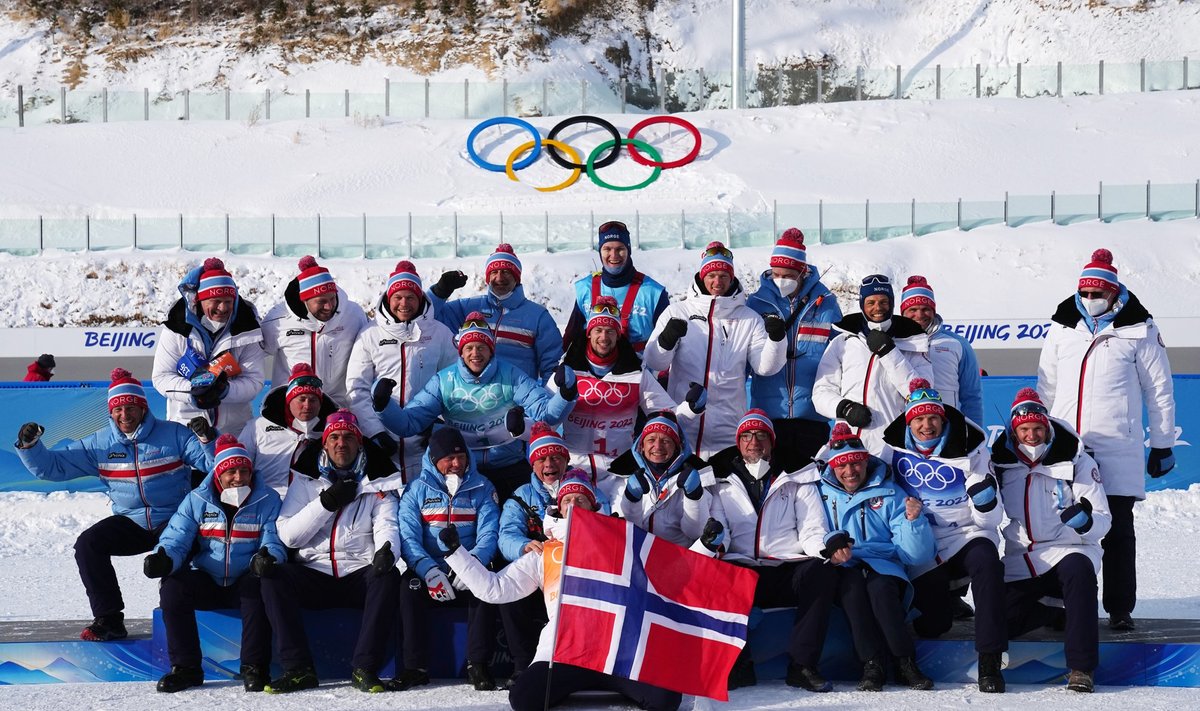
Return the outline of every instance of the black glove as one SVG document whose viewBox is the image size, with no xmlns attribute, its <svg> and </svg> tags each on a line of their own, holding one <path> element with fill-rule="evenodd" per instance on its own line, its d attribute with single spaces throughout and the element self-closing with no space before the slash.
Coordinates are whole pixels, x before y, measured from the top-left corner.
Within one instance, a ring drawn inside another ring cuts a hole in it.
<svg viewBox="0 0 1200 711">
<path fill-rule="evenodd" d="M 194 402 L 199 409 L 212 409 L 218 406 L 228 390 L 228 374 L 223 370 L 208 384 L 198 385 L 194 384 L 191 389 L 191 395 Z"/>
<path fill-rule="evenodd" d="M 390 434 L 385 431 L 377 434 L 369 438 L 369 441 L 381 450 L 389 458 L 396 454 L 398 450 L 398 443 Z"/>
<path fill-rule="evenodd" d="M 1092 505 L 1086 497 L 1082 497 L 1077 503 L 1073 504 L 1065 509 L 1060 514 L 1060 520 L 1067 526 L 1082 534 L 1086 533 L 1093 526 Z"/>
<path fill-rule="evenodd" d="M 1175 460 L 1172 448 L 1151 448 L 1147 464 L 1147 473 L 1153 478 L 1158 478 L 1163 476 L 1170 472 L 1175 466 Z"/>
<path fill-rule="evenodd" d="M 250 569 L 253 574 L 260 578 L 268 578 L 273 576 L 276 572 L 277 561 L 270 553 L 267 548 L 263 545 L 250 560 Z"/>
<path fill-rule="evenodd" d="M 218 437 L 218 433 L 204 416 L 197 416 L 189 420 L 187 426 L 196 436 L 202 443 L 206 444 L 214 440 Z"/>
<path fill-rule="evenodd" d="M 989 474 L 983 480 L 969 487 L 967 492 L 976 510 L 982 513 L 986 513 L 994 509 L 997 504 L 997 483 L 994 477 Z"/>
<path fill-rule="evenodd" d="M 159 546 L 155 552 L 147 556 L 143 562 L 143 571 L 145 576 L 152 579 L 165 577 L 171 573 L 174 567 L 174 564 L 171 558 L 165 551 L 163 547 Z"/>
<path fill-rule="evenodd" d="M 319 494 L 319 498 L 322 505 L 326 510 L 334 512 L 352 502 L 357 497 L 358 482 L 354 478 L 339 479 Z"/>
<path fill-rule="evenodd" d="M 431 292 L 443 300 L 448 299 L 456 289 L 465 286 L 468 280 L 466 275 L 461 271 L 449 271 L 443 273 L 435 284 L 431 288 Z"/>
<path fill-rule="evenodd" d="M 555 369 L 553 373 L 553 381 L 563 399 L 569 401 L 574 401 L 578 395 L 578 388 L 574 370 L 564 364 L 560 364 Z"/>
<path fill-rule="evenodd" d="M 394 379 L 388 378 L 380 378 L 374 382 L 371 389 L 372 401 L 372 407 L 377 412 L 382 412 L 386 407 L 391 398 L 392 393 L 397 383 Z"/>
<path fill-rule="evenodd" d="M 784 339 L 786 335 L 787 327 L 785 320 L 775 314 L 765 314 L 763 317 L 764 326 L 771 341 L 778 342 Z"/>
<path fill-rule="evenodd" d="M 883 331 L 877 330 L 869 330 L 865 337 L 866 345 L 871 352 L 880 357 L 885 356 L 895 348 L 895 343 L 891 336 Z"/>
<path fill-rule="evenodd" d="M 36 444 L 40 437 L 44 432 L 44 428 L 35 422 L 29 422 L 22 425 L 19 431 L 17 441 L 15 445 L 17 449 L 27 449 Z"/>
<path fill-rule="evenodd" d="M 846 531 L 842 530 L 836 530 L 829 533 L 824 537 L 823 542 L 825 547 L 820 551 L 820 555 L 826 559 L 830 559 L 837 552 L 852 545 L 854 541 Z"/>
<path fill-rule="evenodd" d="M 441 542 L 448 554 L 452 554 L 456 550 L 461 547 L 461 541 L 455 524 L 450 524 L 439 531 L 438 535 Z"/>
<path fill-rule="evenodd" d="M 508 410 L 505 417 L 505 423 L 506 429 L 514 438 L 519 437 L 525 432 L 525 412 L 523 406 L 517 405 Z"/>
<path fill-rule="evenodd" d="M 671 318 L 660 333 L 658 339 L 658 345 L 665 350 L 672 350 L 683 336 L 687 333 L 688 325 L 685 320 L 677 318 Z"/>
<path fill-rule="evenodd" d="M 628 476 L 624 490 L 624 496 L 630 501 L 636 503 L 651 490 L 650 483 L 644 470 L 638 469 Z"/>
<path fill-rule="evenodd" d="M 700 540 L 701 544 L 710 551 L 717 552 L 724 542 L 725 538 L 725 529 L 723 525 L 715 519 L 710 517 L 705 524 Z"/>
<path fill-rule="evenodd" d="M 843 399 L 836 408 L 836 413 L 837 417 L 843 419 L 850 425 L 854 427 L 860 428 L 869 426 L 872 418 L 870 409 L 863 405 L 848 399 Z"/>
<path fill-rule="evenodd" d="M 705 387 L 699 383 L 691 382 L 688 390 L 685 396 L 685 401 L 695 414 L 699 414 L 705 411 L 707 400 L 707 391 Z"/>
<path fill-rule="evenodd" d="M 396 557 L 391 548 L 391 541 L 386 541 L 375 554 L 373 559 L 372 566 L 377 574 L 384 574 L 391 570 L 395 565 L 396 561 Z"/>
</svg>

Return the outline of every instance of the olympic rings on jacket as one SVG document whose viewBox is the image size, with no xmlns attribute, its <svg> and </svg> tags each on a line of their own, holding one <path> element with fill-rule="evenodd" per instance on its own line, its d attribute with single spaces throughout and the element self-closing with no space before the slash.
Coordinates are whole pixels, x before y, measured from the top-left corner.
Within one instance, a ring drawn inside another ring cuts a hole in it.
<svg viewBox="0 0 1200 711">
<path fill-rule="evenodd" d="M 701 148 L 701 137 L 697 128 L 686 120 L 670 115 L 649 117 L 638 123 L 630 130 L 628 138 L 633 139 L 639 131 L 651 125 L 662 123 L 670 124 L 682 127 L 692 135 L 694 142 L 694 146 L 683 158 L 665 163 L 661 162 L 661 157 L 653 161 L 646 158 L 639 153 L 637 144 L 630 144 L 629 151 L 634 161 L 647 166 L 665 169 L 671 169 L 683 166 L 693 161 L 698 155 Z"/>
<path fill-rule="evenodd" d="M 570 163 L 564 160 L 559 163 L 567 167 L 578 164 L 579 154 L 573 147 L 551 138 L 545 138 L 541 143 L 547 147 L 549 152 L 557 148 L 565 152 L 576 162 Z M 520 182 L 515 172 L 514 159 L 522 153 L 531 149 L 536 149 L 535 141 L 529 141 L 517 147 L 509 156 L 505 165 L 505 171 L 510 180 Z M 582 167 L 574 167 L 567 179 L 556 185 L 541 187 L 534 186 L 536 190 L 543 192 L 552 192 L 564 189 L 575 183 L 580 178 Z M 550 153 L 553 159 L 555 154 Z"/>
<path fill-rule="evenodd" d="M 630 191 L 643 188 L 651 184 L 661 176 L 662 168 L 655 166 L 649 177 L 640 183 L 627 186 L 615 186 L 604 181 L 596 175 L 594 163 L 597 156 L 605 150 L 616 145 L 615 141 L 609 140 L 597 146 L 589 156 L 587 163 L 587 172 L 593 183 L 603 188 L 616 191 Z M 654 147 L 637 139 L 625 138 L 620 141 L 620 145 L 626 145 L 632 148 L 636 146 L 652 156 L 657 161 L 661 161 L 661 155 Z"/>
<path fill-rule="evenodd" d="M 611 153 L 603 158 L 595 162 L 594 167 L 598 169 L 612 164 L 619 158 L 620 147 L 617 143 L 621 137 L 617 129 L 609 122 L 598 117 L 587 115 L 580 115 L 563 120 L 553 127 L 546 138 L 551 139 L 556 139 L 560 132 L 568 127 L 580 124 L 593 124 L 607 131 L 614 141 Z M 583 170 L 586 166 L 580 163 L 567 161 L 558 154 L 554 146 L 550 145 L 547 149 L 548 155 L 555 163 L 564 168 L 570 169 Z"/>
<path fill-rule="evenodd" d="M 527 122 L 513 117 L 499 116 L 484 121 L 477 125 L 469 134 L 467 140 L 467 149 L 469 157 L 480 167 L 493 172 L 506 172 L 506 166 L 486 161 L 479 157 L 474 147 L 475 140 L 480 132 L 493 126 L 505 124 L 513 125 L 528 131 L 534 138 L 534 149 L 528 158 L 511 166 L 515 170 L 520 170 L 529 166 L 539 157 L 541 150 L 541 136 L 537 129 Z"/>
</svg>

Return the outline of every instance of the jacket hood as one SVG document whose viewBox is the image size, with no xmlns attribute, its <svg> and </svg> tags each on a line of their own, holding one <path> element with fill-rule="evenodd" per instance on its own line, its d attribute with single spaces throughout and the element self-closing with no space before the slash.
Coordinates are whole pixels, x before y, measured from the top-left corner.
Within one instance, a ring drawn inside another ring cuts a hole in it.
<svg viewBox="0 0 1200 711">
<path fill-rule="evenodd" d="M 286 397 L 287 385 L 282 385 L 271 390 L 263 400 L 261 411 L 261 415 L 272 423 L 286 428 Z M 318 423 L 313 431 L 322 431 L 327 417 L 339 408 L 326 394 L 322 393 L 322 399 L 318 414 Z"/>
<path fill-rule="evenodd" d="M 1073 461 L 1083 449 L 1082 441 L 1070 428 L 1056 418 L 1050 418 L 1052 437 L 1049 448 L 1040 463 L 1046 466 Z M 1010 428 L 1006 427 L 992 446 L 992 461 L 1000 465 L 1014 465 L 1020 462 L 1015 451 L 1015 439 Z"/>
<path fill-rule="evenodd" d="M 945 441 L 939 456 L 945 458 L 960 458 L 968 455 L 987 440 L 987 435 L 982 429 L 967 419 L 962 412 L 951 406 L 943 404 L 946 416 Z M 908 429 L 903 413 L 888 425 L 884 432 L 883 438 L 886 443 L 896 449 L 906 449 L 906 434 Z"/>
<path fill-rule="evenodd" d="M 196 297 L 202 267 L 198 266 L 187 273 L 178 285 L 181 297 L 171 306 L 163 326 L 185 338 L 189 337 L 193 329 L 197 329 L 207 348 L 211 349 L 211 337 L 203 327 L 197 309 Z M 255 330 L 260 328 L 260 320 L 253 304 L 242 299 L 240 293 L 235 299 L 231 316 L 226 326 L 231 336 Z"/>
<path fill-rule="evenodd" d="M 717 452 L 708 459 L 708 465 L 712 467 L 714 475 L 718 479 L 727 477 L 732 474 L 750 475 L 737 446 L 733 445 Z M 768 471 L 775 473 L 794 473 L 802 470 L 812 463 L 811 459 L 776 450 L 772 452 L 772 457 Z"/>
<path fill-rule="evenodd" d="M 383 450 L 368 439 L 364 439 L 362 444 L 364 455 L 362 469 L 358 474 L 360 481 L 374 482 L 379 480 L 386 479 L 399 471 L 391 459 Z M 324 462 L 323 447 L 319 446 L 309 446 L 305 448 L 292 466 L 292 470 L 312 479 L 316 479 L 322 477 L 322 466 Z"/>
<path fill-rule="evenodd" d="M 464 382 L 471 383 L 490 383 L 495 379 L 499 369 L 498 360 L 494 353 L 484 369 L 478 376 L 472 373 L 460 356 L 454 365 L 457 374 Z"/>
<path fill-rule="evenodd" d="M 1118 296 L 1119 307 L 1114 316 L 1112 324 L 1114 328 L 1142 324 L 1153 317 L 1136 296 L 1122 285 L 1121 292 Z M 1075 328 L 1083 317 L 1076 304 L 1077 295 L 1073 295 L 1060 302 L 1051 320 L 1068 328 Z"/>
</svg>

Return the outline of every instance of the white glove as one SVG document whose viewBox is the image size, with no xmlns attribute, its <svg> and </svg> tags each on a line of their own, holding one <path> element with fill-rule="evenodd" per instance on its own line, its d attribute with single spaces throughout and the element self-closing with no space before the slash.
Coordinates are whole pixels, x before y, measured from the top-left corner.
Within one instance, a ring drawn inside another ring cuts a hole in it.
<svg viewBox="0 0 1200 711">
<path fill-rule="evenodd" d="M 435 601 L 442 602 L 446 602 L 454 600 L 456 596 L 454 590 L 448 577 L 440 568 L 434 567 L 425 574 L 424 579 L 429 594 Z"/>
<path fill-rule="evenodd" d="M 469 588 L 465 582 L 458 576 L 452 572 L 449 577 L 452 586 L 455 590 L 464 591 L 469 591 Z"/>
</svg>

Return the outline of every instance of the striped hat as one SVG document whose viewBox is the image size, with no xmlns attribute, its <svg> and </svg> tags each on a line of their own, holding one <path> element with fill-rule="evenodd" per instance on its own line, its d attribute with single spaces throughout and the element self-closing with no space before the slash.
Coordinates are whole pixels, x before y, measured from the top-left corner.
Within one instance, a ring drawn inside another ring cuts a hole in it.
<svg viewBox="0 0 1200 711">
<path fill-rule="evenodd" d="M 389 277 L 386 289 L 386 296 L 389 297 L 398 290 L 406 290 L 411 291 L 423 298 L 422 282 L 413 263 L 406 260 L 397 263 L 395 269 Z"/>
<path fill-rule="evenodd" d="M 938 391 L 933 389 L 929 381 L 923 378 L 914 378 L 909 383 L 910 394 L 906 400 L 905 411 L 905 421 L 908 425 L 913 419 L 924 415 L 935 414 L 945 418 L 945 410 L 943 402 Z"/>
<path fill-rule="evenodd" d="M 501 243 L 497 247 L 494 253 L 490 255 L 485 265 L 485 279 L 489 278 L 492 271 L 504 270 L 508 270 L 512 272 L 517 282 L 520 282 L 522 266 L 519 260 L 516 256 L 511 245 L 507 243 Z"/>
<path fill-rule="evenodd" d="M 1020 389 L 1016 395 L 1010 410 L 1011 427 L 1015 429 L 1019 425 L 1029 423 L 1040 423 L 1049 428 L 1048 411 L 1035 389 L 1027 387 Z"/>
<path fill-rule="evenodd" d="M 142 383 L 131 375 L 130 371 L 121 368 L 116 368 L 111 371 L 111 381 L 108 393 L 108 409 L 110 413 L 117 407 L 124 405 L 137 405 L 148 409 L 148 403 Z"/>
<path fill-rule="evenodd" d="M 299 298 L 304 301 L 326 293 L 336 293 L 337 287 L 331 274 L 326 268 L 319 266 L 315 258 L 308 254 L 300 259 L 298 265 L 300 272 L 297 278 L 299 289 Z"/>
<path fill-rule="evenodd" d="M 597 501 L 595 491 L 585 472 L 577 468 L 573 468 L 568 471 L 559 484 L 555 503 L 561 507 L 561 503 L 567 495 L 578 494 L 583 494 L 591 503 L 593 510 L 597 508 Z"/>
<path fill-rule="evenodd" d="M 699 271 L 699 276 L 701 280 L 709 273 L 716 271 L 725 271 L 732 277 L 734 273 L 733 254 L 719 241 L 714 241 L 709 244 L 705 250 Z"/>
<path fill-rule="evenodd" d="M 363 437 L 358 424 L 357 418 L 349 409 L 341 408 L 328 416 L 322 436 L 322 445 L 333 432 L 340 431 L 348 431 L 355 435 L 361 444 Z"/>
<path fill-rule="evenodd" d="M 307 363 L 298 363 L 292 368 L 285 396 L 285 403 L 290 403 L 292 399 L 304 394 L 311 394 L 321 399 L 323 382 L 316 376 L 311 366 Z"/>
<path fill-rule="evenodd" d="M 605 295 L 597 298 L 595 303 L 591 306 L 590 313 L 586 326 L 585 331 L 590 332 L 593 328 L 601 326 L 611 328 L 619 332 L 621 331 L 620 310 L 615 297 Z"/>
<path fill-rule="evenodd" d="M 656 433 L 666 435 L 673 439 L 676 445 L 677 449 L 682 447 L 682 433 L 677 422 L 669 411 L 661 411 L 652 415 L 645 424 L 638 438 L 639 446 L 648 435 Z"/>
<path fill-rule="evenodd" d="M 910 307 L 919 306 L 928 306 L 936 311 L 936 306 L 934 292 L 924 276 L 914 275 L 909 277 L 905 286 L 901 291 L 900 313 Z"/>
<path fill-rule="evenodd" d="M 773 445 L 775 441 L 775 434 L 772 423 L 766 412 L 758 408 L 753 408 L 746 413 L 739 422 L 736 433 L 738 439 L 745 432 L 749 432 L 757 430 L 766 431 L 769 435 Z"/>
<path fill-rule="evenodd" d="M 248 452 L 233 434 L 226 433 L 220 435 L 215 442 L 215 450 L 213 462 L 213 474 L 216 478 L 229 469 L 240 467 L 252 468 L 253 464 Z"/>
<path fill-rule="evenodd" d="M 554 429 L 542 422 L 535 422 L 532 427 L 528 449 L 528 460 L 531 465 L 536 461 L 554 454 L 558 454 L 564 457 L 569 457 L 569 452 L 563 439 Z"/>
<path fill-rule="evenodd" d="M 850 463 L 867 461 L 870 455 L 863 445 L 861 438 L 851 430 L 845 422 L 838 422 L 833 428 L 828 446 L 830 456 L 827 462 L 830 468 Z"/>
<path fill-rule="evenodd" d="M 484 315 L 474 310 L 466 318 L 457 335 L 457 347 L 460 353 L 467 344 L 475 342 L 482 342 L 489 346 L 494 352 L 495 348 L 495 338 L 493 332 Z"/>
<path fill-rule="evenodd" d="M 1113 265 L 1113 255 L 1109 250 L 1101 248 L 1094 251 L 1088 264 L 1083 267 L 1078 283 L 1078 289 L 1092 289 L 1110 291 L 1118 291 L 1120 287 L 1117 270 Z"/>
<path fill-rule="evenodd" d="M 806 252 L 803 240 L 804 236 L 801 230 L 793 227 L 783 232 L 772 251 L 769 266 L 774 267 L 803 271 L 806 265 Z"/>
<path fill-rule="evenodd" d="M 210 298 L 229 297 L 237 297 L 237 287 L 231 275 L 226 269 L 222 259 L 211 257 L 204 261 L 200 276 L 196 298 L 199 302 Z"/>
</svg>

